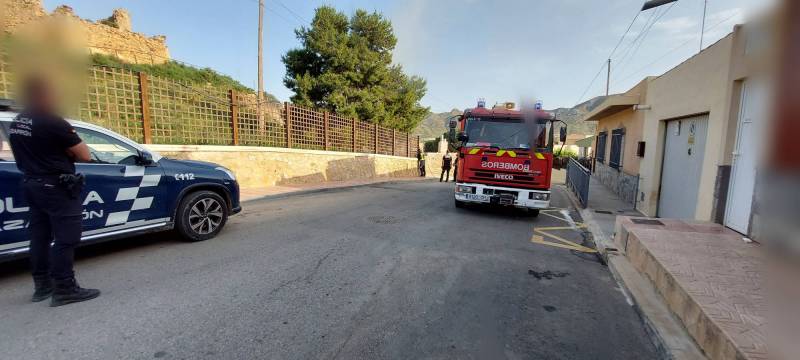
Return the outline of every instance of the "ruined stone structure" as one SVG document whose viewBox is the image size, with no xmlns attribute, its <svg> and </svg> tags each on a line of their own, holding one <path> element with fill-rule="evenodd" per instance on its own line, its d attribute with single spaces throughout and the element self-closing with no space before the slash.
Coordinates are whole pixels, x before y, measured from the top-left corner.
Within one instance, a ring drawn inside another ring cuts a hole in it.
<svg viewBox="0 0 800 360">
<path fill-rule="evenodd" d="M 4 2 L 4 9 L 0 14 L 3 18 L 0 24 L 3 33 L 12 34 L 20 30 L 24 26 L 53 17 L 61 17 L 75 24 L 84 38 L 84 42 L 91 53 L 98 53 L 112 55 L 126 62 L 140 64 L 158 64 L 166 62 L 170 59 L 165 36 L 160 35 L 149 37 L 132 31 L 130 14 L 125 9 L 116 9 L 110 17 L 96 22 L 82 19 L 75 15 L 72 8 L 64 5 L 57 7 L 51 15 L 45 11 L 41 0 L 14 0 Z"/>
</svg>

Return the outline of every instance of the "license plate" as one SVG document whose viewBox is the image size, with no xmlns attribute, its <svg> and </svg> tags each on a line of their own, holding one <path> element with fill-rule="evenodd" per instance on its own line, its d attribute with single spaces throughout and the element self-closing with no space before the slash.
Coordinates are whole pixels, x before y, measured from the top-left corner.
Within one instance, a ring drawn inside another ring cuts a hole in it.
<svg viewBox="0 0 800 360">
<path fill-rule="evenodd" d="M 465 194 L 466 199 L 472 201 L 488 202 L 489 201 L 489 197 L 488 195 L 476 194 Z"/>
</svg>

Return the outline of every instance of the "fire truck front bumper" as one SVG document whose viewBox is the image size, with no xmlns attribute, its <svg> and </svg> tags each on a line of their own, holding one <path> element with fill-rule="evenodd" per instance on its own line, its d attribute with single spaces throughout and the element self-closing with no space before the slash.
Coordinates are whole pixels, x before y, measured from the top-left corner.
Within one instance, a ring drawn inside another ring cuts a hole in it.
<svg viewBox="0 0 800 360">
<path fill-rule="evenodd" d="M 471 183 L 457 183 L 455 191 L 455 200 L 467 203 L 478 203 L 519 207 L 517 208 L 540 209 L 544 209 L 549 208 L 551 193 L 549 190 L 539 190 L 512 188 L 494 186 Z"/>
</svg>

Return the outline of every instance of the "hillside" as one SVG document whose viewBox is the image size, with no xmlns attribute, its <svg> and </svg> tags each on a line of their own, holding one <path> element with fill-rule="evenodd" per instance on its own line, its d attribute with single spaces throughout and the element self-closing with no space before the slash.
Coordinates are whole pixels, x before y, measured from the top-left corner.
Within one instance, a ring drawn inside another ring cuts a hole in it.
<svg viewBox="0 0 800 360">
<path fill-rule="evenodd" d="M 571 134 L 579 134 L 590 135 L 595 133 L 596 124 L 592 122 L 584 122 L 580 120 L 583 116 L 600 103 L 605 98 L 599 97 L 580 104 L 572 108 L 559 108 L 552 110 L 548 110 L 556 115 L 556 118 L 565 121 L 568 125 L 568 132 Z M 431 113 L 422 121 L 413 134 L 419 135 L 421 139 L 432 139 L 440 136 L 447 131 L 448 121 L 448 117 L 462 113 L 462 110 L 454 109 L 449 112 L 437 113 Z"/>
<path fill-rule="evenodd" d="M 454 109 L 449 112 L 437 113 L 431 113 L 425 118 L 422 121 L 416 129 L 413 134 L 420 136 L 421 139 L 432 139 L 440 136 L 448 131 L 448 118 L 455 115 L 461 114 L 463 111 L 456 109 Z"/>
<path fill-rule="evenodd" d="M 209 68 L 198 68 L 171 60 L 161 64 L 131 64 L 112 56 L 99 54 L 93 54 L 91 57 L 91 65 L 126 68 L 134 71 L 144 72 L 154 76 L 181 82 L 186 82 L 202 84 L 206 84 L 225 89 L 233 89 L 238 91 L 254 93 L 255 91 L 245 86 L 231 77 L 217 72 Z M 265 92 L 265 99 L 269 102 L 280 102 L 275 96 L 267 92 Z"/>
<path fill-rule="evenodd" d="M 585 114 L 589 112 L 590 107 L 589 104 L 594 104 L 590 101 L 578 105 L 572 108 L 560 108 L 547 111 L 554 113 L 557 119 L 564 121 L 568 124 L 568 134 L 578 134 L 591 135 L 595 133 L 596 123 L 592 122 L 584 122 L 580 120 Z"/>
</svg>

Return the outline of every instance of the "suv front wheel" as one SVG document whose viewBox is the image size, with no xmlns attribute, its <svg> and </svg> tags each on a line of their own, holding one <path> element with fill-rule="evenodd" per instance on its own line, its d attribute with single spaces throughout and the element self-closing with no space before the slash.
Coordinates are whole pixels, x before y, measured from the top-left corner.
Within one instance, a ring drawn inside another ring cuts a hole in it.
<svg viewBox="0 0 800 360">
<path fill-rule="evenodd" d="M 176 224 L 176 228 L 183 238 L 191 242 L 207 240 L 216 236 L 224 226 L 227 220 L 228 214 L 228 210 L 225 200 L 217 194 L 211 191 L 199 191 L 187 195 L 182 201 L 177 213 Z"/>
</svg>

